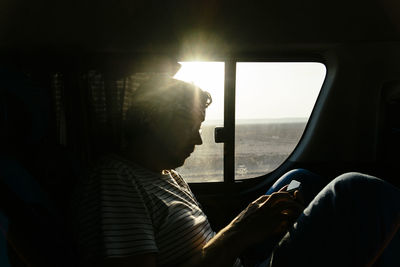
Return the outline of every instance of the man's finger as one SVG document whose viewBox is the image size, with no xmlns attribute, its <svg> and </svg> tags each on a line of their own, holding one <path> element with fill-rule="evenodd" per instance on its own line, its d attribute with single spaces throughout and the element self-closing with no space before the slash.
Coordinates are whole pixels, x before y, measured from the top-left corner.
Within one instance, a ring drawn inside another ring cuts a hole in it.
<svg viewBox="0 0 400 267">
<path fill-rule="evenodd" d="M 297 202 L 293 200 L 291 201 L 285 202 L 281 202 L 272 207 L 273 211 L 277 213 L 288 214 L 297 214 L 301 213 L 304 209 L 304 206 Z"/>
<path fill-rule="evenodd" d="M 252 203 L 257 204 L 261 204 L 265 202 L 269 199 L 270 195 L 263 195 L 259 197 L 259 198 L 252 202 Z"/>
<path fill-rule="evenodd" d="M 284 192 L 276 192 L 272 194 L 265 203 L 266 204 L 269 206 L 273 207 L 275 205 L 280 202 L 293 201 L 294 199 L 294 198 L 290 193 Z"/>
<path fill-rule="evenodd" d="M 294 195 L 294 198 L 302 204 L 305 205 L 305 203 L 303 195 L 299 190 L 296 190 L 293 195 Z"/>
<path fill-rule="evenodd" d="M 288 185 L 285 185 L 285 186 L 281 188 L 278 192 L 285 192 L 287 189 Z"/>
</svg>

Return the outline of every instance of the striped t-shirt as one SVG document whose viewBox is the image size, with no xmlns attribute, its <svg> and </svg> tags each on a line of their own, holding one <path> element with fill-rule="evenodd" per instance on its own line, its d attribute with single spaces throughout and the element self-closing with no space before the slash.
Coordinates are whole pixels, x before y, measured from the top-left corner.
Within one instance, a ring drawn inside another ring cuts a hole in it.
<svg viewBox="0 0 400 267">
<path fill-rule="evenodd" d="M 164 174 L 157 174 L 117 156 L 110 156 L 100 161 L 80 183 L 75 192 L 73 199 L 73 216 L 75 237 L 77 242 L 79 256 L 83 265 L 88 266 L 95 265 L 99 259 L 113 257 L 123 257 L 147 253 L 156 253 L 158 264 L 162 266 L 173 266 L 185 262 L 203 247 L 214 235 L 207 219 L 185 181 L 174 171 Z"/>
</svg>

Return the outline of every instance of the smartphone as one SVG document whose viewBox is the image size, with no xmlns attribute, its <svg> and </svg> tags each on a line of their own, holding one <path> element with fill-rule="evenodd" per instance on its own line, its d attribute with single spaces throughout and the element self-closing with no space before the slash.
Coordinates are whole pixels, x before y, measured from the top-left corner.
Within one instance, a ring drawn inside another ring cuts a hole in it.
<svg viewBox="0 0 400 267">
<path fill-rule="evenodd" d="M 301 184 L 300 182 L 296 180 L 292 180 L 289 184 L 286 190 L 286 191 L 291 193 L 295 191 L 300 189 Z"/>
</svg>

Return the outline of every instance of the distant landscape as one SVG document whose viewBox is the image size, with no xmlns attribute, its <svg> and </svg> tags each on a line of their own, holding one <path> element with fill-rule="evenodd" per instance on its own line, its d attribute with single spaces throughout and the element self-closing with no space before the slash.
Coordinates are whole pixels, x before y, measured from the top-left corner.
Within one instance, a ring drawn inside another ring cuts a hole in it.
<svg viewBox="0 0 400 267">
<path fill-rule="evenodd" d="M 235 161 L 236 179 L 244 179 L 259 176 L 270 172 L 282 164 L 294 149 L 299 141 L 306 125 L 306 119 L 283 119 L 279 120 L 240 120 L 236 122 L 235 157 Z M 214 141 L 214 128 L 223 124 L 216 122 L 209 122 L 202 126 L 202 133 L 203 145 L 196 147 L 195 151 L 186 161 L 183 167 L 177 169 L 188 182 L 223 181 L 223 144 L 216 144 Z"/>
</svg>

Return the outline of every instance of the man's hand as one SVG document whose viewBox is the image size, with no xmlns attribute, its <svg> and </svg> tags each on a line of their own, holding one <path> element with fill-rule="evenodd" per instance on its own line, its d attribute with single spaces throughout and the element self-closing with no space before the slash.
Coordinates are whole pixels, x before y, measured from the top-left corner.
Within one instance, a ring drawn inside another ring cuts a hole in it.
<svg viewBox="0 0 400 267">
<path fill-rule="evenodd" d="M 288 230 L 288 229 L 303 211 L 304 207 L 295 197 L 300 197 L 298 190 L 293 195 L 285 191 L 286 189 L 286 185 L 278 192 L 268 195 L 261 196 L 256 200 L 249 204 L 247 208 L 240 213 L 230 224 L 231 230 L 235 231 L 238 235 L 242 236 L 244 244 L 249 245 L 255 244 L 264 240 L 270 237 L 274 237 L 282 234 Z"/>
<path fill-rule="evenodd" d="M 300 195 L 298 191 L 291 193 L 286 192 L 287 185 L 279 191 L 270 195 L 263 195 L 256 200 L 249 204 L 247 208 L 240 213 L 232 222 L 220 231 L 203 247 L 200 259 L 192 261 L 188 266 L 232 266 L 236 258 L 248 247 L 263 241 L 269 238 L 274 238 L 285 233 L 302 212 L 305 207 L 299 202 Z"/>
</svg>

